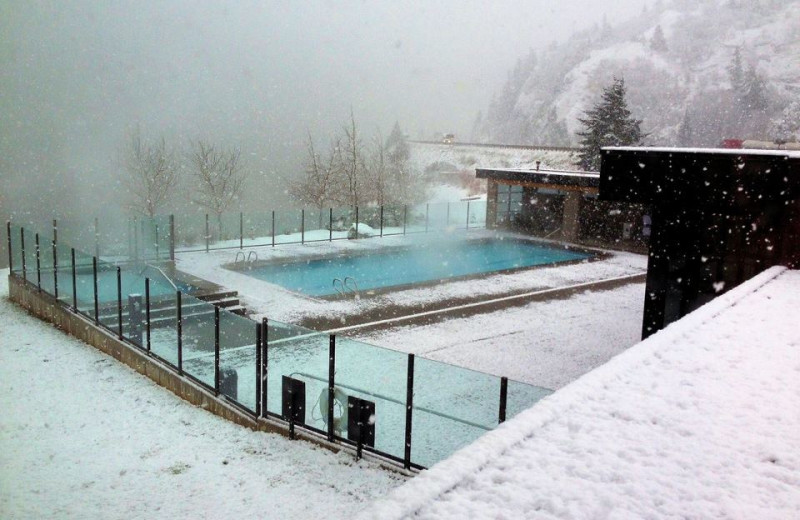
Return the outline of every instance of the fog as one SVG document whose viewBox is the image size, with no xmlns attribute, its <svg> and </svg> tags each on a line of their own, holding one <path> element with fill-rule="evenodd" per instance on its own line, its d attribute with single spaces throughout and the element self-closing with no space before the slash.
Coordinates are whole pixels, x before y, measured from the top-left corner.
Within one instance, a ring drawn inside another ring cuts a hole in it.
<svg viewBox="0 0 800 520">
<path fill-rule="evenodd" d="M 184 0 L 167 2 L 100 1 L 90 2 L 4 2 L 0 10 L 0 67 L 0 175 L 2 180 L 0 217 L 24 212 L 66 214 L 99 212 L 124 207 L 125 195 L 119 181 L 118 155 L 127 131 L 138 125 L 146 139 L 162 136 L 181 147 L 201 137 L 224 146 L 239 146 L 252 173 L 242 208 L 287 203 L 282 182 L 302 166 L 306 133 L 323 142 L 348 119 L 351 109 L 363 132 L 388 131 L 396 120 L 412 138 L 428 138 L 448 131 L 466 139 L 475 116 L 501 87 L 508 71 L 524 53 L 564 39 L 575 30 L 636 15 L 649 0 L 622 0 L 600 4 L 594 0 L 475 2 L 372 2 L 350 1 L 276 2 L 242 1 L 223 3 Z"/>
</svg>

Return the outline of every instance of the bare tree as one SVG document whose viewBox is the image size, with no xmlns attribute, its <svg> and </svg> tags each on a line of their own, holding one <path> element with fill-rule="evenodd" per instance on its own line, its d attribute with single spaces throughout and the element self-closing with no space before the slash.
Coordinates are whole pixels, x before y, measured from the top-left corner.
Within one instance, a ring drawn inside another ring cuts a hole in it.
<svg viewBox="0 0 800 520">
<path fill-rule="evenodd" d="M 163 137 L 155 143 L 148 143 L 142 140 L 139 128 L 130 134 L 121 154 L 121 162 L 126 174 L 123 179 L 128 188 L 131 199 L 129 205 L 135 211 L 151 217 L 155 216 L 159 209 L 167 203 L 173 195 L 179 179 L 179 164 L 174 151 L 168 148 Z"/>
<path fill-rule="evenodd" d="M 341 184 L 340 156 L 341 147 L 338 139 L 334 139 L 327 157 L 321 157 L 316 150 L 312 138 L 309 132 L 307 143 L 307 157 L 303 174 L 300 178 L 290 181 L 288 189 L 290 196 L 303 205 L 315 206 L 320 212 L 328 204 L 337 202 L 341 196 Z"/>
<path fill-rule="evenodd" d="M 350 124 L 344 127 L 344 139 L 343 148 L 340 153 L 341 167 L 346 182 L 347 192 L 347 203 L 352 207 L 357 207 L 361 201 L 362 183 L 365 173 L 365 163 L 363 155 L 363 147 L 360 139 L 352 110 L 351 111 Z"/>
<path fill-rule="evenodd" d="M 229 209 L 240 198 L 246 177 L 248 172 L 240 165 L 240 149 L 219 150 L 213 145 L 200 139 L 190 154 L 190 159 L 194 167 L 193 175 L 196 181 L 193 202 L 205 208 L 216 216 L 221 235 L 222 232 L 222 213 Z"/>
<path fill-rule="evenodd" d="M 367 177 L 369 181 L 368 191 L 372 200 L 380 206 L 394 203 L 394 192 L 393 179 L 387 162 L 386 151 L 383 140 L 382 134 L 378 130 L 371 143 L 367 167 Z"/>
</svg>

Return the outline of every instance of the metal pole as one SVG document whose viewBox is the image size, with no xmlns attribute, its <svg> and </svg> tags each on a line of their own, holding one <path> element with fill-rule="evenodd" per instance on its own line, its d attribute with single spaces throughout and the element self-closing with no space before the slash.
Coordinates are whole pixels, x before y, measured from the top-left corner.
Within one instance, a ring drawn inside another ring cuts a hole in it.
<svg viewBox="0 0 800 520">
<path fill-rule="evenodd" d="M 154 224 L 155 236 L 155 256 L 156 260 L 158 260 L 160 255 L 159 240 L 159 228 L 158 224 Z"/>
<path fill-rule="evenodd" d="M 139 235 L 139 223 L 137 217 L 133 217 L 133 241 L 134 259 L 138 261 L 139 255 L 139 251 L 138 247 L 139 239 L 138 241 Z M 144 226 L 144 220 L 141 223 L 142 230 Z M 142 231 L 143 244 L 144 247 L 144 234 Z"/>
<path fill-rule="evenodd" d="M 256 377 L 255 398 L 255 409 L 256 417 L 261 417 L 261 384 L 262 378 L 261 369 L 262 347 L 262 331 L 260 323 L 256 322 L 256 354 L 255 373 Z"/>
<path fill-rule="evenodd" d="M 169 217 L 170 246 L 170 260 L 173 261 L 175 260 L 175 227 L 174 214 L 170 214 Z"/>
<path fill-rule="evenodd" d="M 333 442 L 335 433 L 334 428 L 334 412 L 335 382 L 335 358 L 336 336 L 333 334 L 329 336 L 329 363 L 328 386 L 328 400 L 327 419 L 328 429 L 327 431 L 328 441 Z"/>
<path fill-rule="evenodd" d="M 332 241 L 333 228 L 332 225 L 333 213 L 332 208 L 329 208 L 329 241 Z"/>
<path fill-rule="evenodd" d="M 180 374 L 183 374 L 182 365 L 182 296 L 181 291 L 176 291 L 176 318 L 177 340 L 177 353 L 178 369 Z"/>
<path fill-rule="evenodd" d="M 508 377 L 501 377 L 500 397 L 499 410 L 499 416 L 498 420 L 500 424 L 506 421 L 507 400 L 508 382 Z"/>
<path fill-rule="evenodd" d="M 205 217 L 205 239 L 206 251 L 208 254 L 209 250 L 209 242 L 210 238 L 209 223 L 209 216 L 206 212 Z"/>
<path fill-rule="evenodd" d="M 94 304 L 94 311 L 95 323 L 99 325 L 99 306 L 98 291 L 97 268 L 97 257 L 93 257 L 93 282 Z"/>
<path fill-rule="evenodd" d="M 100 257 L 99 238 L 99 220 L 96 216 L 94 222 L 94 227 L 95 231 L 94 235 L 95 241 L 95 254 L 94 256 L 98 258 Z"/>
<path fill-rule="evenodd" d="M 35 235 L 35 253 L 36 261 L 37 279 L 37 283 L 38 291 L 41 292 L 41 281 L 40 258 L 40 248 L 39 235 L 37 232 Z"/>
<path fill-rule="evenodd" d="M 7 241 L 8 255 L 9 273 L 13 273 L 12 249 L 11 230 L 11 222 L 7 220 Z"/>
<path fill-rule="evenodd" d="M 52 244 L 53 258 L 54 296 L 57 301 L 58 297 L 58 272 L 57 249 L 57 220 L 53 219 L 53 237 Z"/>
<path fill-rule="evenodd" d="M 380 237 L 383 237 L 383 233 L 384 215 L 384 207 L 382 204 L 380 207 Z"/>
<path fill-rule="evenodd" d="M 264 417 L 268 415 L 268 366 L 268 322 L 267 318 L 262 318 L 262 338 L 263 352 L 261 358 L 261 392 L 262 411 Z"/>
<path fill-rule="evenodd" d="M 412 428 L 413 412 L 413 398 L 414 376 L 414 370 L 415 354 L 408 354 L 406 410 L 405 437 L 404 464 L 405 469 L 410 469 L 411 465 Z"/>
<path fill-rule="evenodd" d="M 359 220 L 359 209 L 357 205 L 355 208 L 355 236 L 356 240 L 358 238 Z"/>
<path fill-rule="evenodd" d="M 23 280 L 27 283 L 26 262 L 24 235 L 24 228 L 21 227 L 20 230 L 21 245 L 22 263 Z"/>
<path fill-rule="evenodd" d="M 450 212 L 450 205 L 449 200 L 446 204 L 446 227 L 449 226 Z"/>
<path fill-rule="evenodd" d="M 305 216 L 304 209 L 301 209 L 301 244 L 304 244 L 304 235 L 305 225 L 304 227 L 305 221 Z"/>
<path fill-rule="evenodd" d="M 240 249 L 243 249 L 243 212 L 240 211 L 240 217 L 239 221 L 240 227 L 239 225 L 240 237 Z"/>
<path fill-rule="evenodd" d="M 407 234 L 406 233 L 407 217 L 407 205 L 404 205 L 403 224 L 403 235 Z"/>
<path fill-rule="evenodd" d="M 272 210 L 271 232 L 272 241 L 272 245 L 274 248 L 275 244 L 275 212 L 276 211 Z"/>
<path fill-rule="evenodd" d="M 121 269 L 118 265 L 116 270 L 117 278 L 117 285 L 118 307 L 118 336 L 120 340 L 123 339 L 122 309 L 122 294 L 121 273 Z"/>
<path fill-rule="evenodd" d="M 146 277 L 145 280 L 145 313 L 146 327 L 146 349 L 149 353 L 151 349 L 151 329 L 150 306 L 150 279 Z"/>
<path fill-rule="evenodd" d="M 214 389 L 217 396 L 220 392 L 220 322 L 219 307 L 215 306 L 214 309 L 214 324 L 215 328 L 214 345 L 214 352 L 215 356 L 214 365 Z"/>
<path fill-rule="evenodd" d="M 429 232 L 428 231 L 429 221 L 429 205 L 430 204 L 426 203 L 426 212 L 425 229 L 425 233 Z"/>
<path fill-rule="evenodd" d="M 71 247 L 71 272 L 72 278 L 73 310 L 77 313 L 77 291 L 76 270 L 75 253 L 75 249 Z"/>
<path fill-rule="evenodd" d="M 468 199 L 467 204 L 467 210 L 466 223 L 466 227 L 467 231 L 469 229 L 470 211 L 470 202 Z"/>
</svg>

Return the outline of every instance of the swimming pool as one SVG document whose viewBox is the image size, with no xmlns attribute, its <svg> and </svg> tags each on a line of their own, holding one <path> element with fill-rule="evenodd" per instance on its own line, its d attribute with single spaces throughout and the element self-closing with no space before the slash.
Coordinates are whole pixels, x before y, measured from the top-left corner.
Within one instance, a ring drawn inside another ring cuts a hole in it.
<svg viewBox="0 0 800 520">
<path fill-rule="evenodd" d="M 309 296 L 321 297 L 336 294 L 334 280 L 354 279 L 355 284 L 349 282 L 350 288 L 356 285 L 359 291 L 367 291 L 521 268 L 591 258 L 592 254 L 558 247 L 552 247 L 524 240 L 505 238 L 428 242 L 411 247 L 386 249 L 366 254 L 331 257 L 285 263 L 272 263 L 249 269 L 246 273 L 254 277 Z"/>
</svg>

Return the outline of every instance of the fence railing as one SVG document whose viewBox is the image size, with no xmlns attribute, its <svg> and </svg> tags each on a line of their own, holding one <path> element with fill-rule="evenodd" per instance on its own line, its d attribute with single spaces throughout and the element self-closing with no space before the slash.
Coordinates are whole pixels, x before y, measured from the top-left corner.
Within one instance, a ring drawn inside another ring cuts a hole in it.
<svg viewBox="0 0 800 520">
<path fill-rule="evenodd" d="M 550 390 L 349 339 L 267 319 L 259 322 L 231 313 L 195 297 L 193 287 L 178 286 L 142 260 L 111 263 L 66 243 L 55 224 L 52 232 L 34 232 L 7 223 L 10 272 L 34 289 L 53 296 L 59 304 L 82 316 L 222 398 L 253 418 L 272 418 L 286 423 L 292 436 L 297 428 L 317 434 L 333 442 L 355 446 L 357 454 L 372 452 L 409 468 L 423 468 L 434 464 L 548 394 Z"/>
</svg>

